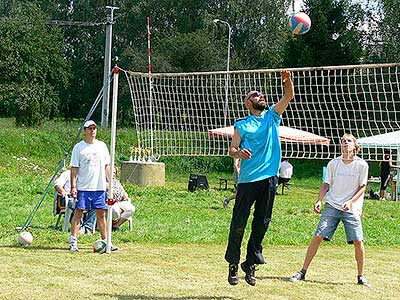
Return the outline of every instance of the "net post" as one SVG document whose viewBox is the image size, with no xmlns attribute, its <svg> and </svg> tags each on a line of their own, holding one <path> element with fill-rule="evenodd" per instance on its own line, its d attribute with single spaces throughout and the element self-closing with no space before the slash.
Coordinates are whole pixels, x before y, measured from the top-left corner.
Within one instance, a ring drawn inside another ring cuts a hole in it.
<svg viewBox="0 0 400 300">
<path fill-rule="evenodd" d="M 115 147 L 116 131 L 117 111 L 118 91 L 119 69 L 116 65 L 113 69 L 113 90 L 112 107 L 111 130 L 110 158 L 110 170 L 108 186 L 108 193 L 107 198 L 113 198 L 113 187 L 112 185 L 114 173 L 115 155 Z M 112 236 L 111 231 L 112 233 L 112 203 L 108 203 L 107 224 L 107 240 L 106 253 L 111 253 Z"/>
</svg>

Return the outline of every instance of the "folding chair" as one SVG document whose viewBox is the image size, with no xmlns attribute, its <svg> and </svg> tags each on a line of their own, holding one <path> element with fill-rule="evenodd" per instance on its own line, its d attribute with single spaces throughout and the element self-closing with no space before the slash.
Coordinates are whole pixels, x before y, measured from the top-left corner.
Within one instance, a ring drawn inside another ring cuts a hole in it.
<svg viewBox="0 0 400 300">
<path fill-rule="evenodd" d="M 69 227 L 70 220 L 74 210 L 74 201 L 72 197 L 68 196 L 64 197 L 59 193 L 55 190 L 54 197 L 53 210 L 53 214 L 58 216 L 55 226 L 56 230 L 60 225 L 61 217 L 64 216 L 64 220 L 62 228 L 62 231 L 68 231 Z"/>
</svg>

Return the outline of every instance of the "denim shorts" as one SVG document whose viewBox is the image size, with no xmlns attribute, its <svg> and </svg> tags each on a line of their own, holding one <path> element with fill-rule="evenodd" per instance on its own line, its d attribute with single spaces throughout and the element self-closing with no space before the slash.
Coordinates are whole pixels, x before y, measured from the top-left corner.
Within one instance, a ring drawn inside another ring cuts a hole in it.
<svg viewBox="0 0 400 300">
<path fill-rule="evenodd" d="M 97 209 L 107 209 L 106 200 L 106 192 L 104 191 L 81 191 L 79 190 L 77 194 L 77 201 L 75 207 L 76 209 L 89 210 L 92 208 Z"/>
<path fill-rule="evenodd" d="M 346 236 L 347 242 L 350 244 L 357 240 L 363 240 L 363 234 L 361 216 L 357 214 L 350 212 L 345 212 L 337 209 L 328 204 L 326 204 L 319 221 L 315 234 L 322 237 L 326 240 L 330 241 L 332 239 L 334 232 L 335 232 L 340 221 L 342 221 L 344 225 Z"/>
</svg>

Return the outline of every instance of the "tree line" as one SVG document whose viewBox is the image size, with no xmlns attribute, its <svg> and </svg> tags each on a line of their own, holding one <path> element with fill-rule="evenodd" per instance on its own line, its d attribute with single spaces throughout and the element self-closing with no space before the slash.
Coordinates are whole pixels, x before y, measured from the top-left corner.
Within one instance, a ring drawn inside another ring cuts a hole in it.
<svg viewBox="0 0 400 300">
<path fill-rule="evenodd" d="M 303 36 L 295 36 L 289 31 L 288 22 L 292 1 L 284 0 L 144 0 L 97 1 L 82 0 L 47 1 L 0 0 L 0 117 L 15 117 L 18 126 L 36 126 L 52 117 L 79 118 L 86 116 L 102 85 L 103 77 L 105 26 L 108 5 L 119 7 L 114 12 L 112 63 L 132 71 L 147 72 L 147 40 L 146 17 L 151 17 L 151 44 L 153 72 L 225 71 L 227 62 L 228 26 L 222 23 L 213 23 L 214 19 L 224 20 L 232 26 L 230 70 L 338 65 L 389 62 L 398 62 L 400 45 L 400 0 L 388 0 L 355 1 L 347 0 L 304 0 L 302 10 L 312 18 L 312 29 Z M 133 124 L 131 101 L 127 92 L 121 94 L 120 106 L 124 113 L 120 120 L 126 125 Z M 57 25 L 50 20 L 71 21 L 70 25 Z M 100 109 L 95 117 L 100 118 Z"/>
</svg>

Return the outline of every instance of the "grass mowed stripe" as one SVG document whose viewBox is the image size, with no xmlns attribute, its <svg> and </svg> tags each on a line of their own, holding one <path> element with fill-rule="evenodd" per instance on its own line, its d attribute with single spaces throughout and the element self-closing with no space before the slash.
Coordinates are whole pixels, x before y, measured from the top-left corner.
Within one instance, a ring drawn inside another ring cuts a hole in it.
<svg viewBox="0 0 400 300">
<path fill-rule="evenodd" d="M 218 245 L 177 244 L 173 245 L 147 244 L 139 245 L 125 244 L 121 246 L 121 250 L 108 255 L 92 254 L 90 244 L 83 244 L 81 253 L 70 253 L 61 245 L 55 248 L 35 246 L 25 248 L 10 246 L 0 247 L 1 282 L 0 299 L 190 299 L 358 299 L 397 299 L 400 294 L 399 275 L 400 263 L 397 259 L 400 247 L 367 247 L 366 276 L 374 287 L 368 288 L 356 285 L 356 271 L 353 250 L 353 246 L 339 246 L 326 244 L 322 246 L 307 275 L 307 282 L 289 283 L 286 279 L 300 268 L 306 250 L 306 246 L 267 246 L 265 250 L 267 264 L 259 267 L 256 287 L 249 287 L 244 280 L 244 274 L 240 273 L 240 281 L 238 286 L 232 287 L 227 282 L 227 264 L 223 258 L 225 247 Z"/>
</svg>

